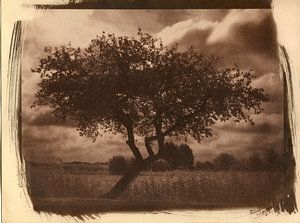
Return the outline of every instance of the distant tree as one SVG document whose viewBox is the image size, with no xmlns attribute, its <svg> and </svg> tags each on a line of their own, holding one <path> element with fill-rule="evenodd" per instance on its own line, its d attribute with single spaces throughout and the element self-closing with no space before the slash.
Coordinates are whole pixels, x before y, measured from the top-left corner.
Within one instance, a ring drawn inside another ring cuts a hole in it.
<svg viewBox="0 0 300 223">
<path fill-rule="evenodd" d="M 277 151 L 272 148 L 271 148 L 267 150 L 264 155 L 264 163 L 265 169 L 270 171 L 274 171 L 282 169 L 283 161 L 282 157 L 280 155 Z"/>
<path fill-rule="evenodd" d="M 253 154 L 249 157 L 247 162 L 247 166 L 250 171 L 258 171 L 263 169 L 263 164 L 262 160 L 259 155 L 260 154 L 254 153 L 256 154 Z"/>
<path fill-rule="evenodd" d="M 186 168 L 191 169 L 193 169 L 194 161 L 194 156 L 192 150 L 189 146 L 185 144 L 180 144 L 178 148 L 178 159 L 179 157 L 178 163 L 178 167 Z"/>
<path fill-rule="evenodd" d="M 114 156 L 109 160 L 108 165 L 108 169 L 111 174 L 115 175 L 119 175 L 123 174 L 127 171 L 129 166 L 128 165 L 128 160 L 122 156 Z"/>
<path fill-rule="evenodd" d="M 203 163 L 199 161 L 197 161 L 194 167 L 195 170 L 203 170 Z"/>
<path fill-rule="evenodd" d="M 130 38 L 126 36 L 117 37 L 113 34 L 106 34 L 105 32 L 93 39 L 86 49 L 74 48 L 70 45 L 52 48 L 45 47 L 45 57 L 41 58 L 38 67 L 32 71 L 39 74 L 41 79 L 35 101 L 33 106 L 50 106 L 53 110 L 54 115 L 64 120 L 69 119 L 77 123 L 80 136 L 90 137 L 94 140 L 106 132 L 123 135 L 129 147 L 137 161 L 116 184 L 105 197 L 110 198 L 116 198 L 125 190 L 131 181 L 135 179 L 142 170 L 161 157 L 165 149 L 165 141 L 167 137 L 174 136 L 181 137 L 189 135 L 198 140 L 212 135 L 211 126 L 218 120 L 224 122 L 232 118 L 236 122 L 245 121 L 254 124 L 250 114 L 259 114 L 262 110 L 262 103 L 268 101 L 263 89 L 251 87 L 253 74 L 249 71 L 244 72 L 237 66 L 221 69 L 219 59 L 215 57 L 208 57 L 198 52 L 192 47 L 184 51 L 179 51 L 176 44 L 166 48 L 161 41 L 146 33 L 139 30 L 137 38 Z M 136 143 L 136 136 L 143 137 L 149 156 L 144 159 Z M 156 141 L 158 145 L 158 153 L 154 154 L 151 145 Z"/>
<path fill-rule="evenodd" d="M 233 155 L 226 153 L 222 153 L 214 159 L 213 163 L 216 170 L 227 170 L 234 169 L 235 164 L 236 166 L 237 161 Z"/>
<path fill-rule="evenodd" d="M 178 149 L 177 145 L 171 142 L 167 143 L 165 143 L 165 148 L 163 154 L 162 153 L 162 158 L 167 161 L 171 166 L 172 169 L 176 169 L 178 165 L 178 162 L 180 158 L 179 156 Z"/>
<path fill-rule="evenodd" d="M 202 162 L 198 161 L 197 161 L 194 167 L 194 169 L 198 170 L 202 170 L 206 171 L 209 170 L 213 170 L 214 168 L 213 163 L 209 161 Z"/>
<path fill-rule="evenodd" d="M 233 161 L 232 169 L 235 170 L 242 171 L 246 171 L 247 169 L 247 165 L 245 161 L 244 160 L 240 160 L 235 158 L 234 163 Z"/>
<path fill-rule="evenodd" d="M 194 161 L 194 157 L 193 153 L 191 149 L 188 145 L 184 144 L 180 144 L 178 147 L 176 144 L 172 143 L 166 143 L 164 152 L 162 154 L 162 158 L 168 161 L 172 168 L 173 169 L 179 168 L 188 169 L 192 169 L 193 167 Z"/>
<path fill-rule="evenodd" d="M 212 170 L 213 168 L 213 163 L 209 161 L 205 161 L 203 164 L 204 171 L 205 170 Z"/>
<path fill-rule="evenodd" d="M 286 172 L 290 172 L 294 170 L 295 166 L 295 159 L 294 155 L 292 151 L 287 151 L 289 152 L 285 152 L 281 154 L 282 170 Z"/>
</svg>

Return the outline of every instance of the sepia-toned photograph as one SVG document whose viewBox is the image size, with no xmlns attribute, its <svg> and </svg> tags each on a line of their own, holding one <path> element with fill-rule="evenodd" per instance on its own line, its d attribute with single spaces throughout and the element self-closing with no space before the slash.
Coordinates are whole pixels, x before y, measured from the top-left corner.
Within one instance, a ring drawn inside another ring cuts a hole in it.
<svg viewBox="0 0 300 223">
<path fill-rule="evenodd" d="M 297 210 L 294 191 L 295 161 L 286 117 L 287 109 L 285 79 L 280 73 L 279 51 L 280 47 L 277 40 L 277 31 L 271 9 L 226 9 L 152 10 L 148 9 L 130 10 L 61 10 L 46 10 L 43 15 L 27 22 L 24 30 L 21 69 L 21 101 L 20 154 L 25 164 L 26 188 L 35 211 L 77 216 L 94 213 L 176 210 L 217 210 L 243 208 L 282 211 L 292 213 Z"/>
</svg>

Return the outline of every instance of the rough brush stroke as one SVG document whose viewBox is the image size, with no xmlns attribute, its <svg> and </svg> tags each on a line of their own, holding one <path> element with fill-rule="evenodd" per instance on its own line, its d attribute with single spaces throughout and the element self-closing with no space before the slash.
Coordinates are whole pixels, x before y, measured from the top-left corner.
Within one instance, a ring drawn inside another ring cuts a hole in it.
<svg viewBox="0 0 300 223">
<path fill-rule="evenodd" d="M 285 156 L 288 162 L 285 169 L 285 194 L 283 198 L 279 202 L 277 205 L 274 205 L 274 209 L 278 211 L 285 211 L 289 213 L 297 212 L 297 207 L 295 195 L 295 190 L 294 186 L 296 174 L 295 173 L 295 169 L 294 146 L 293 142 L 296 137 L 295 119 L 293 115 L 294 107 L 294 99 L 293 90 L 292 75 L 296 74 L 293 74 L 291 69 L 289 56 L 287 51 L 284 46 L 280 46 L 280 67 L 283 81 L 284 93 L 284 150 Z"/>
<path fill-rule="evenodd" d="M 25 164 L 21 145 L 22 139 L 21 133 L 22 129 L 21 102 L 21 71 L 22 48 L 23 46 L 23 29 L 24 27 L 22 21 L 17 21 L 15 22 L 12 33 L 10 48 L 8 66 L 8 95 L 9 99 L 8 110 L 9 121 L 10 125 L 8 130 L 12 142 L 14 146 L 16 154 L 17 163 L 18 185 L 20 187 L 24 190 L 24 194 L 27 195 L 28 190 L 28 186 L 26 178 Z M 29 198 L 25 195 L 27 204 L 30 206 L 30 202 Z"/>
<path fill-rule="evenodd" d="M 176 0 L 165 0 L 161 1 L 157 0 L 140 0 L 142 1 L 134 0 L 112 0 L 108 1 L 100 0 L 69 0 L 69 3 L 52 5 L 50 4 L 35 4 L 34 6 L 38 9 L 216 9 L 220 8 L 224 9 L 228 9 L 232 8 L 241 9 L 247 8 L 251 9 L 258 8 L 271 8 L 271 4 L 272 0 L 233 0 L 229 1 L 219 0 L 198 0 L 194 1 Z"/>
<path fill-rule="evenodd" d="M 17 157 L 19 164 L 23 164 L 23 158 L 21 146 L 21 87 L 21 65 L 22 43 L 22 21 L 17 21 L 14 25 L 11 41 L 9 59 L 8 79 L 9 91 L 9 120 L 11 121 L 11 125 L 9 131 L 16 148 L 19 148 L 16 152 Z"/>
</svg>

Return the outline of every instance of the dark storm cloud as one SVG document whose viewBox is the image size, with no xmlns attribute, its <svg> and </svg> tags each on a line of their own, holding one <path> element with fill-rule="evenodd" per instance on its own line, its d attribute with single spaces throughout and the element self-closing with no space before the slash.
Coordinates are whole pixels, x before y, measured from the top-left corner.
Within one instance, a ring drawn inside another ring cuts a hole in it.
<svg viewBox="0 0 300 223">
<path fill-rule="evenodd" d="M 112 137 L 107 135 L 94 142 L 89 138 L 83 137 L 79 137 L 78 133 L 75 128 L 69 128 L 61 126 L 38 126 L 28 125 L 22 128 L 22 145 L 25 150 L 25 160 L 39 161 L 39 158 L 44 161 L 48 159 L 52 160 L 53 157 L 58 157 L 64 161 L 72 161 L 76 160 L 83 161 L 103 162 L 107 161 L 112 154 L 118 154 L 119 152 L 128 154 L 127 146 L 124 140 Z"/>
<path fill-rule="evenodd" d="M 41 134 L 42 130 L 43 129 L 37 130 L 31 127 L 33 126 L 27 127 L 23 126 L 22 133 L 22 143 L 23 153 L 25 160 L 30 161 L 32 161 L 44 163 L 49 163 L 47 162 L 54 163 L 61 162 L 61 159 L 56 156 L 56 150 L 53 148 L 56 148 L 60 146 L 57 142 L 61 136 L 59 135 L 52 134 L 51 131 L 47 131 L 48 135 Z"/>
<path fill-rule="evenodd" d="M 31 146 L 36 148 L 40 148 L 42 144 L 43 145 L 47 143 L 51 143 L 53 140 L 57 140 L 58 138 L 59 137 L 52 138 L 50 134 L 49 137 L 40 137 L 36 136 L 32 130 L 31 132 L 29 128 L 25 128 L 23 131 L 22 136 L 22 145 L 26 147 L 27 146 Z"/>
<path fill-rule="evenodd" d="M 284 151 L 284 144 L 282 139 L 283 131 L 281 131 L 276 134 L 270 134 L 266 136 L 267 135 L 262 134 L 258 135 L 259 134 L 255 134 L 253 138 L 253 143 L 248 145 L 242 146 L 242 150 L 235 154 L 239 155 L 237 156 L 248 158 L 252 153 L 264 154 L 266 150 L 271 149 L 273 149 L 279 152 L 279 153 L 283 153 Z"/>
<path fill-rule="evenodd" d="M 253 126 L 246 123 L 237 124 L 232 122 L 228 122 L 221 125 L 221 127 L 216 127 L 220 130 L 234 132 L 244 133 L 249 134 L 247 133 L 266 135 L 272 135 L 277 134 L 283 130 L 283 119 L 281 115 L 277 115 L 279 116 L 272 116 L 272 118 L 271 118 L 264 116 L 264 119 L 257 120 Z"/>
<path fill-rule="evenodd" d="M 264 134 L 275 134 L 281 131 L 282 131 L 282 126 L 281 126 L 277 124 L 266 122 L 265 122 L 253 126 L 253 128 L 231 128 L 230 131 L 236 131 L 246 133 Z"/>
<path fill-rule="evenodd" d="M 242 42 L 246 49 L 255 53 L 263 55 L 272 59 L 277 57 L 278 51 L 277 36 L 275 23 L 271 13 L 267 13 L 270 14 L 257 23 L 250 23 L 239 26 L 234 26 L 233 31 L 235 36 Z"/>
<path fill-rule="evenodd" d="M 29 112 L 23 114 L 23 122 L 28 125 L 37 126 L 48 126 L 52 125 L 70 127 L 75 127 L 77 126 L 75 122 L 71 120 L 67 120 L 65 121 L 61 119 L 55 117 L 53 113 L 48 109 L 46 111 L 40 110 L 41 111 L 37 111 L 31 110 L 30 114 Z"/>
<path fill-rule="evenodd" d="M 50 125 L 63 124 L 59 119 L 55 118 L 53 114 L 50 112 L 45 112 L 37 115 L 34 119 L 29 121 L 28 124 L 33 125 L 41 126 Z"/>
</svg>

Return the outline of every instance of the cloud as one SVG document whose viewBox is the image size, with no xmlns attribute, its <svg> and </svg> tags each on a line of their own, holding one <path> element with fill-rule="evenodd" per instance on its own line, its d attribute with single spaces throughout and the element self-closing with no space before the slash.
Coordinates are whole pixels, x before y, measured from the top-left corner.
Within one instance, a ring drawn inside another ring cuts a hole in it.
<svg viewBox="0 0 300 223">
<path fill-rule="evenodd" d="M 222 20 L 222 21 L 217 24 L 209 39 L 208 40 L 209 43 L 224 42 L 231 42 L 235 40 L 233 38 L 232 40 L 232 35 L 236 35 L 236 30 L 238 30 L 249 24 L 254 24 L 255 26 L 259 26 L 261 22 L 262 21 L 267 18 L 271 15 L 271 11 L 269 10 L 259 10 L 261 9 L 253 10 L 249 10 L 245 9 L 247 10 L 231 10 Z"/>
<path fill-rule="evenodd" d="M 264 113 L 257 115 L 253 115 L 252 117 L 255 123 L 253 126 L 248 123 L 244 122 L 238 123 L 234 123 L 233 121 L 223 122 L 219 122 L 214 125 L 214 129 L 243 133 L 262 134 L 276 134 L 281 131 L 283 130 L 283 115 L 281 114 L 269 114 Z"/>
<path fill-rule="evenodd" d="M 283 118 L 282 114 L 269 114 L 263 113 L 253 117 L 255 123 L 254 127 L 248 123 L 234 123 L 233 121 L 223 122 L 217 122 L 213 127 L 213 137 L 204 139 L 199 145 L 194 139 L 189 138 L 188 143 L 192 148 L 197 159 L 202 161 L 211 160 L 219 154 L 223 152 L 231 153 L 232 154 L 239 158 L 245 158 L 254 153 L 264 153 L 265 149 L 273 148 L 280 152 L 283 152 Z"/>
<path fill-rule="evenodd" d="M 195 17 L 178 22 L 161 30 L 155 35 L 162 38 L 165 44 L 171 44 L 176 42 L 180 45 L 181 49 L 185 49 L 193 45 L 200 51 L 217 56 L 222 58 L 225 66 L 231 66 L 235 63 L 239 64 L 244 69 L 253 69 L 257 75 L 262 75 L 269 72 L 278 73 L 277 38 L 275 24 L 270 10 L 230 10 L 227 15 L 219 18 L 219 20 L 211 20 L 202 17 L 200 20 Z"/>
<path fill-rule="evenodd" d="M 270 101 L 266 103 L 265 102 L 263 106 L 264 110 L 264 113 L 273 114 L 271 113 L 283 114 L 283 95 L 284 97 L 283 88 L 283 84 L 282 79 L 281 81 L 278 73 L 268 73 L 259 77 L 254 80 L 252 85 L 255 87 L 264 89 L 266 94 L 267 94 Z"/>
<path fill-rule="evenodd" d="M 191 19 L 187 19 L 189 20 L 182 21 L 175 24 L 171 26 L 169 26 L 163 29 L 163 30 L 156 34 L 156 36 L 161 38 L 164 43 L 164 44 L 168 45 L 173 43 L 174 42 L 178 41 L 186 35 L 192 32 L 198 31 L 202 31 L 211 30 L 215 23 L 210 21 L 203 20 L 196 22 Z"/>
<path fill-rule="evenodd" d="M 270 10 L 232 10 L 224 19 L 215 26 L 211 34 L 207 40 L 207 42 L 209 45 L 221 43 L 232 44 L 242 47 L 244 47 L 251 51 L 252 51 L 272 57 L 277 54 L 277 47 L 278 49 L 277 40 L 276 27 Z"/>
<path fill-rule="evenodd" d="M 28 23 L 26 27 L 25 38 L 31 41 L 35 40 L 37 44 L 35 48 L 37 47 L 39 52 L 41 52 L 38 47 L 42 47 L 42 49 L 46 46 L 57 46 L 64 45 L 70 42 L 75 46 L 81 47 L 85 47 L 89 43 L 92 38 L 94 38 L 103 31 L 114 32 L 118 31 L 108 24 L 100 22 L 91 22 L 90 15 L 94 12 L 91 10 L 55 10 L 53 11 L 45 11 L 41 17 L 32 20 Z"/>
<path fill-rule="evenodd" d="M 144 31 L 152 33 L 156 32 L 163 28 L 166 24 L 170 25 L 181 20 L 188 14 L 186 11 L 182 10 L 175 12 L 166 12 L 166 10 L 96 10 L 89 16 L 89 20 L 93 23 L 100 22 L 108 24 L 113 27 L 116 27 L 118 31 L 125 35 L 129 35 L 133 36 L 137 34 L 138 28 L 139 27 Z"/>
<path fill-rule="evenodd" d="M 36 126 L 48 126 L 52 125 L 56 126 L 72 127 L 76 127 L 76 123 L 74 121 L 68 120 L 64 121 L 60 119 L 55 117 L 51 110 L 47 107 L 38 107 L 40 108 L 31 109 L 30 111 L 26 110 L 26 112 L 23 112 L 22 117 L 23 123 L 27 125 Z"/>
<path fill-rule="evenodd" d="M 227 60 L 227 64 L 235 62 L 248 69 L 251 68 L 257 72 L 258 76 L 268 72 L 278 72 L 278 47 L 276 29 L 275 23 L 270 10 L 232 10 L 221 22 L 217 23 L 207 40 L 208 47 L 212 47 L 212 51 L 216 53 Z"/>
<path fill-rule="evenodd" d="M 193 150 L 194 155 L 196 160 L 205 161 L 214 159 L 218 155 L 223 152 L 232 154 L 238 158 L 243 159 L 248 157 L 254 153 L 265 153 L 266 149 L 273 148 L 280 152 L 283 152 L 283 133 L 282 131 L 275 134 L 267 134 L 247 133 L 246 135 L 242 132 L 237 132 L 222 130 L 216 130 L 217 133 L 214 138 L 210 139 L 205 139 L 199 144 L 190 140 L 189 144 Z"/>
<path fill-rule="evenodd" d="M 114 27 L 117 27 L 119 31 L 127 34 L 135 35 L 137 31 L 137 27 L 139 27 L 144 31 L 149 32 L 153 34 L 159 32 L 166 27 L 171 26 L 175 24 L 192 18 L 194 21 L 206 20 L 214 22 L 214 21 L 218 21 L 224 17 L 227 13 L 227 10 L 96 10 L 88 17 L 92 23 L 99 22 L 105 23 L 109 24 Z"/>
<path fill-rule="evenodd" d="M 36 161 L 42 160 L 46 162 L 48 155 L 50 160 L 55 157 L 64 161 L 76 161 L 99 162 L 106 162 L 111 156 L 121 154 L 128 156 L 132 156 L 129 148 L 122 137 L 108 134 L 98 138 L 96 142 L 93 142 L 92 139 L 85 137 L 80 137 L 76 129 L 76 128 L 60 126 L 37 126 L 23 126 L 22 133 L 22 148 L 24 148 L 25 159 Z"/>
</svg>

